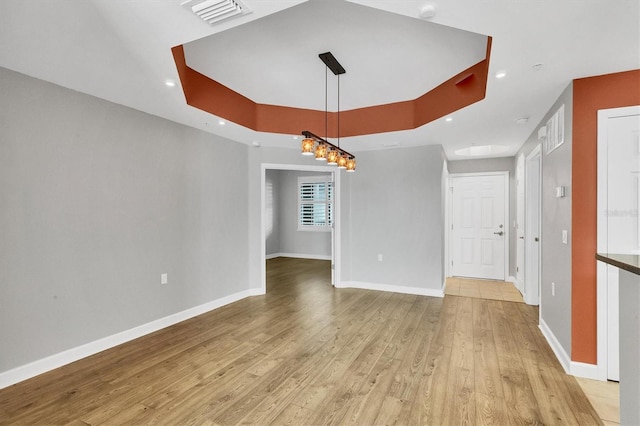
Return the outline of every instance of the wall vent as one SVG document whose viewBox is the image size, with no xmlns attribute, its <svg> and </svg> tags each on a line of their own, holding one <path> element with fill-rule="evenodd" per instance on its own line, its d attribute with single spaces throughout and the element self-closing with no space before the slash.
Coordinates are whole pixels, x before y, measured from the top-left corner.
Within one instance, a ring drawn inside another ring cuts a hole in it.
<svg viewBox="0 0 640 426">
<path fill-rule="evenodd" d="M 238 0 L 184 0 L 179 3 L 185 7 L 189 8 L 194 13 L 204 21 L 212 25 L 231 18 L 236 18 L 251 12 L 246 6 Z"/>
</svg>

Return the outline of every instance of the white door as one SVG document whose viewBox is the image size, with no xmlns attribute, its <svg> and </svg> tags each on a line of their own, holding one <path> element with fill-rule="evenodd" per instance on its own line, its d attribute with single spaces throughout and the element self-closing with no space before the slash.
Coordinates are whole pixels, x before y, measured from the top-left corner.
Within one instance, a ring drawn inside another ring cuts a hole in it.
<svg viewBox="0 0 640 426">
<path fill-rule="evenodd" d="M 516 173 L 517 201 L 516 228 L 516 248 L 517 252 L 516 261 L 516 284 L 519 291 L 524 295 L 525 271 L 525 158 L 523 153 L 517 159 Z"/>
<path fill-rule="evenodd" d="M 525 181 L 525 193 L 526 205 L 525 210 L 526 214 L 525 219 L 525 279 L 524 300 L 527 304 L 534 305 L 539 305 L 540 273 L 540 236 L 541 232 L 540 219 L 541 195 L 541 156 L 540 144 L 527 156 L 526 162 Z"/>
<path fill-rule="evenodd" d="M 599 111 L 598 130 L 598 232 L 597 251 L 605 253 L 640 254 L 640 107 L 626 107 Z M 619 381 L 619 321 L 618 268 L 598 263 L 598 287 L 606 287 L 606 311 L 607 379 Z"/>
<path fill-rule="evenodd" d="M 504 280 L 505 276 L 507 229 L 505 207 L 507 203 L 507 173 L 485 175 L 457 176 L 452 178 L 452 275 L 457 276 L 500 280 Z"/>
</svg>

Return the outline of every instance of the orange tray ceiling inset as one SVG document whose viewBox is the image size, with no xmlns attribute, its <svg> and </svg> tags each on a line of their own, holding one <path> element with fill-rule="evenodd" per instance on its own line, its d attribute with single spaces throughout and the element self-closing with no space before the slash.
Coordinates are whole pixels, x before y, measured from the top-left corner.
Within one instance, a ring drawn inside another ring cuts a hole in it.
<svg viewBox="0 0 640 426">
<path fill-rule="evenodd" d="M 487 36 L 486 58 L 454 76 L 416 99 L 349 110 L 340 111 L 340 137 L 346 137 L 415 129 L 426 124 L 481 100 L 485 98 L 492 38 Z M 303 129 L 319 134 L 324 132 L 325 124 L 325 111 L 257 103 L 237 92 L 187 66 L 183 45 L 177 45 L 172 50 L 187 104 L 255 131 L 297 135 Z M 334 138 L 338 136 L 337 125 L 337 112 L 327 112 L 328 132 L 327 137 Z"/>
</svg>

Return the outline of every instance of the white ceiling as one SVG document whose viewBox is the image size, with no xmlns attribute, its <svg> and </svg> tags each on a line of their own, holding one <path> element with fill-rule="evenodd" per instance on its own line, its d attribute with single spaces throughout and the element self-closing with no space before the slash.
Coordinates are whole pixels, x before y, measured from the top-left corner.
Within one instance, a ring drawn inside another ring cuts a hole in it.
<svg viewBox="0 0 640 426">
<path fill-rule="evenodd" d="M 436 16 L 427 22 L 417 17 L 425 1 L 411 0 L 277 0 L 243 0 L 253 13 L 211 27 L 174 0 L 1 0 L 0 5 L 0 66 L 247 144 L 257 142 L 264 146 L 299 147 L 290 135 L 259 133 L 231 123 L 221 126 L 217 117 L 186 105 L 180 86 L 170 88 L 164 84 L 167 79 L 179 80 L 170 48 L 184 43 L 188 63 L 257 102 L 320 109 L 324 108 L 324 67 L 316 54 L 331 50 L 348 72 L 341 79 L 341 110 L 414 98 L 477 61 L 486 35 L 493 37 L 489 77 L 486 99 L 452 114 L 453 121 L 438 120 L 413 130 L 340 139 L 343 147 L 351 151 L 382 149 L 389 145 L 410 146 L 441 143 L 450 159 L 458 159 L 453 150 L 474 145 L 501 144 L 510 146 L 503 156 L 513 156 L 572 79 L 640 68 L 640 0 L 450 0 L 435 2 Z M 499 70 L 505 70 L 508 76 L 499 80 L 492 77 Z M 527 124 L 516 124 L 517 118 L 529 117 Z"/>
<path fill-rule="evenodd" d="M 329 50 L 347 71 L 340 77 L 340 108 L 344 110 L 415 99 L 457 74 L 486 58 L 487 37 L 477 34 L 398 15 L 340 0 L 316 0 L 307 2 L 241 26 L 188 43 L 185 47 L 185 57 L 189 66 L 259 103 L 325 110 L 325 66 L 317 55 Z M 329 97 L 328 110 L 337 111 L 337 79 L 329 70 L 328 87 Z"/>
</svg>

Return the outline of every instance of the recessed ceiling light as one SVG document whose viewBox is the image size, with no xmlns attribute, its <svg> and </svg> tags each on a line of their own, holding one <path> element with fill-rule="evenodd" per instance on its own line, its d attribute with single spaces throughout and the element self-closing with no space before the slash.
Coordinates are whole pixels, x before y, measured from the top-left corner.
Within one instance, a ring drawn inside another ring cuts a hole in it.
<svg viewBox="0 0 640 426">
<path fill-rule="evenodd" d="M 444 120 L 447 122 L 451 122 L 453 119 L 452 117 L 448 117 Z"/>
<path fill-rule="evenodd" d="M 166 80 L 165 81 L 165 85 L 169 87 L 173 87 L 177 84 L 176 83 L 174 80 L 168 79 Z"/>
<path fill-rule="evenodd" d="M 501 79 L 503 78 L 507 75 L 506 71 L 498 71 L 495 75 L 495 76 L 497 79 Z"/>
<path fill-rule="evenodd" d="M 515 124 L 522 125 L 527 124 L 529 119 L 528 117 L 521 117 L 523 118 L 518 118 L 515 122 L 517 123 Z"/>
<path fill-rule="evenodd" d="M 226 124 L 224 120 L 219 120 L 218 124 L 220 125 L 224 125 Z"/>
<path fill-rule="evenodd" d="M 480 146 L 473 146 L 456 150 L 453 152 L 457 155 L 464 156 L 485 156 L 499 154 L 507 151 L 509 147 L 502 145 L 482 145 Z"/>
</svg>

